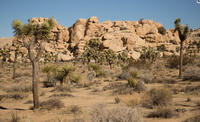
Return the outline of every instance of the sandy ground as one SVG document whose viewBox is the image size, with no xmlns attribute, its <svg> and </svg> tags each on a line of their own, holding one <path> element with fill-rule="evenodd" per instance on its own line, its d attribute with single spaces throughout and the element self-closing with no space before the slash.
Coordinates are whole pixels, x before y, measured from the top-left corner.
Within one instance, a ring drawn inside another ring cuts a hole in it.
<svg viewBox="0 0 200 122">
<path fill-rule="evenodd" d="M 71 91 L 67 92 L 53 91 L 54 87 L 44 88 L 42 82 L 46 79 L 46 75 L 40 72 L 40 82 L 39 86 L 40 94 L 40 101 L 45 101 L 51 98 L 60 100 L 64 103 L 64 107 L 60 109 L 48 110 L 36 110 L 34 111 L 30 109 L 33 105 L 30 101 L 32 101 L 32 91 L 22 93 L 27 97 L 18 100 L 11 98 L 6 98 L 0 99 L 0 122 L 4 122 L 11 121 L 13 114 L 18 116 L 22 122 L 70 122 L 75 121 L 76 118 L 81 118 L 86 121 L 89 119 L 92 110 L 96 105 L 101 104 L 105 104 L 110 107 L 114 107 L 118 105 L 123 105 L 126 103 L 122 101 L 118 104 L 115 103 L 115 99 L 116 97 L 128 99 L 132 97 L 142 97 L 144 93 L 137 93 L 130 95 L 112 95 L 112 89 L 108 90 L 103 90 L 103 88 L 111 83 L 116 83 L 118 82 L 126 84 L 128 82 L 121 80 L 117 80 L 112 76 L 108 76 L 104 78 L 95 78 L 96 83 L 88 87 L 81 87 L 73 86 Z M 149 118 L 145 117 L 154 110 L 145 108 L 140 105 L 144 119 L 145 122 L 181 122 L 197 114 L 200 108 L 196 104 L 200 99 L 200 93 L 196 92 L 191 92 L 187 93 L 180 90 L 188 86 L 200 86 L 200 81 L 195 82 L 187 81 L 183 81 L 177 78 L 177 70 L 172 70 L 165 72 L 168 77 L 176 78 L 177 82 L 172 84 L 164 83 L 154 83 L 146 84 L 147 90 L 156 87 L 167 87 L 173 90 L 175 89 L 180 92 L 173 94 L 173 103 L 171 107 L 174 111 L 177 110 L 183 110 L 182 112 L 178 112 L 178 115 L 168 119 L 162 118 Z M 25 67 L 21 66 L 17 69 L 18 76 L 16 79 L 12 79 L 12 66 L 5 66 L 4 69 L 0 68 L 0 95 L 13 94 L 7 89 L 12 89 L 12 87 L 19 86 L 31 86 L 31 66 L 29 65 Z M 74 114 L 69 110 L 73 106 L 78 106 L 80 110 L 78 113 Z M 54 94 L 69 94 L 73 96 L 68 96 L 50 97 Z M 83 74 L 88 72 L 82 72 L 86 68 L 80 66 L 78 71 Z M 113 74 L 118 74 L 121 72 L 113 70 Z M 187 101 L 188 97 L 191 100 Z"/>
</svg>

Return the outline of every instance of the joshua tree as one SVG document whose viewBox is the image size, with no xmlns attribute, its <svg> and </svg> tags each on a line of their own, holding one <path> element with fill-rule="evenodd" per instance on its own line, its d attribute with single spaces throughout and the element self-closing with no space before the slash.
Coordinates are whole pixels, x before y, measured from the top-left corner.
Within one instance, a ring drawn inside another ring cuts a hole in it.
<svg viewBox="0 0 200 122">
<path fill-rule="evenodd" d="M 179 75 L 180 79 L 182 76 L 182 72 L 183 58 L 183 44 L 186 39 L 187 39 L 189 32 L 189 28 L 187 24 L 184 28 L 184 25 L 179 23 L 181 22 L 180 18 L 177 18 L 174 23 L 175 25 L 175 31 L 178 31 L 178 34 L 181 42 L 180 43 L 180 52 L 179 67 Z"/>
<path fill-rule="evenodd" d="M 110 70 L 112 68 L 112 64 L 114 64 L 116 60 L 117 57 L 116 56 L 113 50 L 110 49 L 105 51 L 105 56 L 107 61 L 110 66 Z"/>
<path fill-rule="evenodd" d="M 13 64 L 13 79 L 15 79 L 16 75 L 16 70 L 17 58 L 19 54 L 19 47 L 17 47 L 15 51 L 15 56 Z"/>
<path fill-rule="evenodd" d="M 35 24 L 30 22 L 30 21 L 26 24 L 22 24 L 22 22 L 18 20 L 14 20 L 12 23 L 12 28 L 13 26 L 15 36 L 19 39 L 22 39 L 25 47 L 29 50 L 28 51 L 29 58 L 32 64 L 32 87 L 33 97 L 34 109 L 35 109 L 39 108 L 40 104 L 39 106 L 38 88 L 39 76 L 39 61 L 44 49 L 44 42 L 48 40 L 49 34 L 54 25 L 54 21 L 52 18 L 47 20 L 42 23 Z"/>
<path fill-rule="evenodd" d="M 71 73 L 74 71 L 75 71 L 75 67 L 74 66 L 66 65 L 64 66 L 60 69 L 57 70 L 54 75 L 55 75 L 55 78 L 60 81 L 60 82 L 61 88 L 66 80 L 67 78 L 69 81 Z"/>
<path fill-rule="evenodd" d="M 9 53 L 5 45 L 4 47 L 0 49 L 0 56 L 2 57 L 1 62 L 1 67 L 4 68 L 4 62 L 6 62 L 6 60 L 9 56 L 10 58 Z"/>
</svg>

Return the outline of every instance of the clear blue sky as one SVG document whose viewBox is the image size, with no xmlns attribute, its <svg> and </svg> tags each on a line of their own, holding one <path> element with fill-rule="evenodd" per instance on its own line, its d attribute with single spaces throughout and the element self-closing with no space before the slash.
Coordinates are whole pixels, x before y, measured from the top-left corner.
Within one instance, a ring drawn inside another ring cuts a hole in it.
<svg viewBox="0 0 200 122">
<path fill-rule="evenodd" d="M 194 29 L 200 27 L 200 4 L 197 4 L 196 0 L 0 0 L 0 37 L 9 37 L 13 36 L 13 32 L 11 24 L 14 19 L 19 19 L 25 24 L 29 18 L 36 17 L 50 17 L 54 16 L 58 23 L 67 27 L 71 26 L 78 18 L 88 18 L 91 16 L 97 16 L 101 22 L 107 20 L 115 21 L 116 20 L 126 20 L 133 21 L 138 20 L 142 18 L 147 19 L 151 19 L 155 21 L 159 22 L 164 25 L 168 29 L 174 27 L 173 23 L 176 17 L 180 17 L 183 24 L 189 24 L 190 27 Z"/>
</svg>

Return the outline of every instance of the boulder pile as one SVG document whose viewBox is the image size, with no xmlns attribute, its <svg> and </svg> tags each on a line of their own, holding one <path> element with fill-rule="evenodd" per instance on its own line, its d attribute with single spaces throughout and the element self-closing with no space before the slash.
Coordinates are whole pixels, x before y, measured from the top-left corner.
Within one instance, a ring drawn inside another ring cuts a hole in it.
<svg viewBox="0 0 200 122">
<path fill-rule="evenodd" d="M 100 22 L 97 17 L 93 16 L 88 19 L 78 19 L 72 26 L 67 28 L 63 26 L 58 24 L 54 18 L 55 26 L 50 34 L 50 38 L 48 43 L 46 43 L 45 48 L 45 56 L 49 56 L 49 58 L 57 58 L 57 60 L 64 61 L 70 60 L 77 56 L 81 55 L 84 51 L 85 46 L 87 41 L 91 39 L 97 39 L 101 40 L 103 44 L 103 48 L 112 50 L 116 53 L 120 53 L 121 51 L 128 50 L 128 56 L 136 60 L 140 57 L 142 49 L 145 47 L 151 47 L 156 48 L 161 45 L 165 45 L 164 55 L 178 54 L 179 43 L 180 41 L 178 37 L 178 33 L 175 33 L 173 29 L 169 30 L 165 30 L 162 24 L 155 22 L 152 20 L 144 20 L 142 19 L 138 21 L 116 21 L 112 22 L 108 20 L 104 22 Z M 195 30 L 197 31 L 193 31 L 188 40 L 191 42 L 195 41 L 199 42 L 200 34 L 200 30 Z M 8 48 L 10 55 L 10 61 L 13 61 L 15 46 L 17 46 L 13 43 Z M 28 20 L 31 23 L 40 23 L 44 22 L 47 18 L 32 18 Z M 18 57 L 20 62 L 24 56 L 27 56 L 27 51 L 25 47 L 21 47 L 20 50 L 21 56 Z M 13 38 L 13 42 L 16 40 Z M 44 58 L 40 60 L 46 60 Z"/>
</svg>

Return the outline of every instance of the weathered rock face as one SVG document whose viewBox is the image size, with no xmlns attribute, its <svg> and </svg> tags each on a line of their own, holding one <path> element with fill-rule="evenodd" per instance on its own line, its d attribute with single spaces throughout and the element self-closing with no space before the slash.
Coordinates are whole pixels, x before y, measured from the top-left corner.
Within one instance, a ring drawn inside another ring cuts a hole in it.
<svg viewBox="0 0 200 122">
<path fill-rule="evenodd" d="M 180 39 L 179 41 L 178 33 L 174 32 L 174 30 L 166 30 L 166 34 L 160 34 L 159 29 L 163 25 L 152 20 L 128 21 L 116 21 L 112 22 L 109 20 L 103 22 L 99 22 L 98 18 L 93 16 L 88 19 L 78 19 L 71 27 L 67 28 L 63 27 L 64 26 L 60 26 L 54 18 L 55 26 L 50 34 L 50 38 L 49 42 L 45 46 L 45 52 L 54 57 L 57 56 L 59 60 L 64 61 L 72 59 L 74 55 L 80 55 L 84 52 L 84 48 L 87 42 L 91 39 L 98 39 L 102 40 L 104 49 L 110 49 L 117 53 L 124 50 L 128 50 L 128 56 L 136 60 L 140 57 L 141 53 L 143 47 L 157 47 L 163 44 L 166 46 L 165 55 L 170 55 L 174 53 L 177 53 L 177 49 L 179 45 Z M 194 42 L 195 38 L 195 41 L 200 42 L 200 29 L 193 32 L 188 39 L 188 42 Z M 17 46 L 13 43 L 9 42 L 10 60 L 14 60 L 14 54 L 13 52 Z M 42 23 L 49 18 L 33 18 L 28 21 L 31 23 Z M 21 57 L 27 57 L 27 51 L 25 47 L 20 48 Z M 1 44 L 0 48 L 4 47 Z"/>
</svg>

